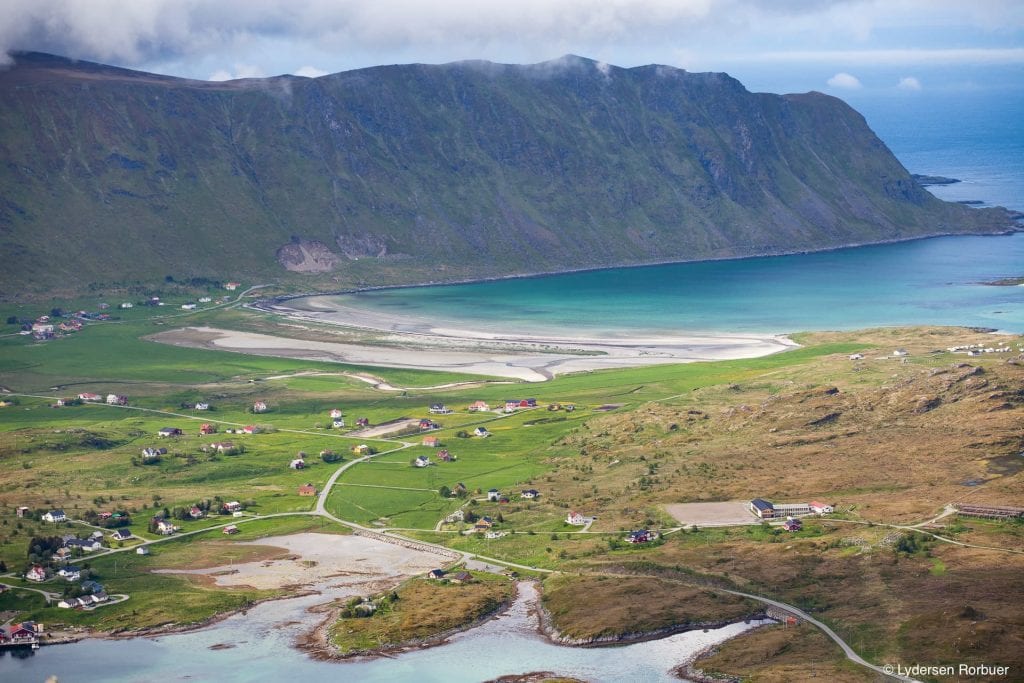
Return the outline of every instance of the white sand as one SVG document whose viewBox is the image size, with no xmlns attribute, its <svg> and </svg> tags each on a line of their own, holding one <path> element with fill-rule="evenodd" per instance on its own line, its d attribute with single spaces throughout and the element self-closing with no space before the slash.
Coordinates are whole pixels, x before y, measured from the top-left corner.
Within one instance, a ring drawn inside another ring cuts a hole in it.
<svg viewBox="0 0 1024 683">
<path fill-rule="evenodd" d="M 277 311 L 293 318 L 384 332 L 383 345 L 316 341 L 205 327 L 192 327 L 161 332 L 149 338 L 170 344 L 312 360 L 322 360 L 383 367 L 442 370 L 542 382 L 556 375 L 584 371 L 674 363 L 760 357 L 798 346 L 781 335 L 702 335 L 631 338 L 565 337 L 512 334 L 507 335 L 446 328 L 433 328 L 417 320 L 345 308 L 345 323 L 338 323 L 333 308 L 330 315 L 275 307 Z"/>
<path fill-rule="evenodd" d="M 435 554 L 409 549 L 395 544 L 385 543 L 361 536 L 312 533 L 301 533 L 239 543 L 283 548 L 293 554 L 294 558 L 242 563 L 203 569 L 185 570 L 155 570 L 160 573 L 211 575 L 218 586 L 249 586 L 259 589 L 277 589 L 294 585 L 310 586 L 328 581 L 335 587 L 361 586 L 382 581 L 389 581 L 427 572 L 444 561 Z"/>
</svg>

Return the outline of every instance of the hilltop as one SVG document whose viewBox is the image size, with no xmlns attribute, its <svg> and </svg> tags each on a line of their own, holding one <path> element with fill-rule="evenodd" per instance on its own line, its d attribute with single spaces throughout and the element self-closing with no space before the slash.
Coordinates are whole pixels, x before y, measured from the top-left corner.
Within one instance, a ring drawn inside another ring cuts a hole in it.
<svg viewBox="0 0 1024 683">
<path fill-rule="evenodd" d="M 752 93 L 725 73 L 697 73 L 656 65 L 625 69 L 574 56 L 534 65 L 504 65 L 485 62 L 383 66 L 311 78 L 288 76 L 219 82 L 185 80 L 35 53 L 19 53 L 0 77 L 0 229 L 5 260 L 0 297 L 113 288 L 176 279 L 273 281 L 304 289 L 442 281 L 644 263 L 784 253 L 948 233 L 980 233 L 1012 229 L 1010 214 L 1002 209 L 977 209 L 940 201 L 921 187 L 850 106 L 822 93 L 781 95 Z"/>
</svg>

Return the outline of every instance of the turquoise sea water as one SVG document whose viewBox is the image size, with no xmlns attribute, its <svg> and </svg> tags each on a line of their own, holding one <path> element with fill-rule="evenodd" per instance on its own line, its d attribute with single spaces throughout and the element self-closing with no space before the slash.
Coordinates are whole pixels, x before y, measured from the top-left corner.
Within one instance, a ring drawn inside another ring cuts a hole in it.
<svg viewBox="0 0 1024 683">
<path fill-rule="evenodd" d="M 863 328 L 884 325 L 923 324 L 970 325 L 1024 333 L 1024 287 L 988 286 L 980 283 L 998 278 L 1024 275 L 1024 232 L 1006 236 L 937 238 L 900 243 L 788 256 L 617 269 L 495 282 L 364 292 L 335 298 L 343 304 L 429 319 L 434 324 L 495 331 L 554 331 L 572 334 L 595 332 L 622 334 L 643 332 L 668 333 L 721 331 L 782 333 L 810 330 Z"/>
<path fill-rule="evenodd" d="M 991 287 L 979 283 L 1005 277 L 1024 276 L 1024 234 L 992 237 L 950 237 L 798 255 L 607 270 L 494 282 L 364 292 L 336 298 L 342 304 L 429 320 L 434 325 L 489 331 L 628 334 L 719 331 L 784 333 L 797 331 L 919 324 L 969 325 L 1024 333 L 1024 287 Z M 922 93 L 852 101 L 910 172 L 959 178 L 962 183 L 929 188 L 939 197 L 950 201 L 975 200 L 1024 212 L 1024 95 L 980 92 L 971 95 Z"/>
</svg>

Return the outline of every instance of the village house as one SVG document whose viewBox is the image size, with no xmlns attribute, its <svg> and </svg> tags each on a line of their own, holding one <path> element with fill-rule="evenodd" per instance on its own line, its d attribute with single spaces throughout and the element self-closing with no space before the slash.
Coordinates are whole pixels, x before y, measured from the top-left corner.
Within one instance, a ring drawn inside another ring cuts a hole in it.
<svg viewBox="0 0 1024 683">
<path fill-rule="evenodd" d="M 811 512 L 821 515 L 834 513 L 834 505 L 829 504 L 818 501 L 810 501 L 809 506 Z"/>
<path fill-rule="evenodd" d="M 163 427 L 158 432 L 158 436 L 162 438 L 166 438 L 175 436 L 179 436 L 182 434 L 182 430 L 180 428 L 172 427 Z"/>
<path fill-rule="evenodd" d="M 88 392 L 78 393 L 78 398 L 83 401 L 94 402 L 100 401 L 104 398 L 99 394 Z"/>
<path fill-rule="evenodd" d="M 47 569 L 41 565 L 32 565 L 26 573 L 25 577 L 27 581 L 40 582 L 47 580 L 48 576 Z"/>
<path fill-rule="evenodd" d="M 232 513 L 242 511 L 243 507 L 241 503 L 237 501 L 231 501 L 223 504 L 222 509 L 228 513 Z"/>
<path fill-rule="evenodd" d="M 343 415 L 342 411 L 336 408 L 331 410 L 329 414 L 330 418 L 335 419 L 341 418 Z"/>
<path fill-rule="evenodd" d="M 358 445 L 354 445 L 351 450 L 354 454 L 361 455 L 367 455 L 371 453 L 371 448 L 366 444 L 360 444 Z"/>
<path fill-rule="evenodd" d="M 444 462 L 452 462 L 456 460 L 455 456 L 451 455 L 448 449 L 440 449 L 437 454 L 438 459 Z"/>
<path fill-rule="evenodd" d="M 215 434 L 217 431 L 217 426 L 213 424 L 209 423 L 203 423 L 201 426 L 199 431 L 200 435 L 206 435 Z"/>
<path fill-rule="evenodd" d="M 585 526 L 591 520 L 578 512 L 574 511 L 570 511 L 567 515 L 566 519 L 566 523 L 573 526 Z"/>
<path fill-rule="evenodd" d="M 219 453 L 226 453 L 235 450 L 235 444 L 229 440 L 224 442 L 214 442 L 208 445 L 209 448 Z M 204 450 L 207 448 L 205 445 Z"/>
<path fill-rule="evenodd" d="M 24 518 L 30 512 L 30 508 L 26 506 L 18 506 L 16 510 L 16 516 L 19 518 Z"/>
<path fill-rule="evenodd" d="M 445 414 L 445 415 L 453 413 L 453 410 L 449 409 L 448 407 L 441 403 L 434 403 L 429 406 L 428 411 L 431 414 Z"/>
<path fill-rule="evenodd" d="M 370 423 L 367 417 L 361 417 L 357 419 L 356 424 L 359 427 L 368 427 Z"/>
<path fill-rule="evenodd" d="M 97 539 L 84 539 L 74 538 L 65 542 L 65 547 L 72 549 L 78 548 L 85 552 L 93 552 L 102 549 L 102 545 Z"/>
<path fill-rule="evenodd" d="M 345 423 L 344 419 L 340 418 L 332 421 L 332 427 L 336 429 L 345 428 Z"/>
<path fill-rule="evenodd" d="M 446 573 L 443 569 L 432 569 L 427 573 L 426 578 L 431 579 L 438 580 L 443 579 Z"/>
<path fill-rule="evenodd" d="M 260 428 L 255 425 L 245 425 L 240 432 L 251 435 L 260 433 Z"/>
<path fill-rule="evenodd" d="M 81 576 L 81 570 L 78 566 L 70 565 L 62 568 L 57 571 L 58 575 L 67 581 L 72 582 L 76 582 L 80 580 Z"/>
<path fill-rule="evenodd" d="M 111 533 L 111 539 L 117 541 L 127 541 L 133 537 L 133 533 L 128 529 L 118 529 Z"/>
<path fill-rule="evenodd" d="M 198 402 L 194 404 L 194 410 L 201 411 L 206 411 L 210 409 L 209 403 L 205 402 Z"/>
<path fill-rule="evenodd" d="M 487 491 L 487 500 L 490 502 L 496 502 L 499 500 L 501 493 L 496 489 L 493 488 Z"/>
<path fill-rule="evenodd" d="M 266 402 L 262 401 L 256 401 L 253 405 L 253 413 L 263 413 L 268 411 L 268 406 Z"/>
<path fill-rule="evenodd" d="M 507 531 L 487 530 L 484 535 L 485 539 L 492 540 L 502 538 L 510 533 Z"/>
<path fill-rule="evenodd" d="M 521 491 L 521 498 L 531 500 L 540 497 L 540 492 L 534 489 L 530 489 Z"/>
<path fill-rule="evenodd" d="M 7 626 L 0 627 L 0 644 L 13 645 L 33 645 L 38 643 L 38 638 L 41 634 L 42 628 L 34 622 L 28 621 L 18 624 L 14 624 Z"/>
<path fill-rule="evenodd" d="M 456 523 L 464 521 L 465 517 L 464 511 L 461 509 L 459 509 L 446 516 L 444 521 L 449 524 Z"/>
<path fill-rule="evenodd" d="M 849 360 L 854 361 L 858 360 L 862 360 L 864 359 L 864 355 L 860 353 L 856 353 L 849 356 Z"/>
<path fill-rule="evenodd" d="M 895 349 L 892 354 L 895 357 L 905 357 L 909 355 L 908 351 L 904 349 Z"/>
<path fill-rule="evenodd" d="M 203 296 L 198 299 L 199 304 L 200 303 L 209 303 L 212 301 L 212 297 L 208 296 Z"/>
<path fill-rule="evenodd" d="M 228 282 L 224 284 L 225 290 L 230 291 L 234 291 L 242 284 L 237 282 Z"/>
<path fill-rule="evenodd" d="M 55 562 L 65 562 L 71 558 L 72 554 L 71 548 L 63 547 L 56 550 L 52 557 Z"/>
<path fill-rule="evenodd" d="M 120 309 L 130 309 L 134 307 L 134 304 L 130 302 L 122 302 L 119 306 Z"/>
<path fill-rule="evenodd" d="M 646 529 L 630 531 L 627 535 L 625 540 L 629 543 L 634 544 L 647 543 L 656 539 L 657 535 L 656 533 Z"/>
<path fill-rule="evenodd" d="M 419 429 L 424 430 L 432 430 L 441 429 L 439 424 L 428 419 L 424 418 L 419 421 L 418 425 Z"/>
<path fill-rule="evenodd" d="M 145 556 L 150 555 L 150 550 L 147 545 L 143 545 L 136 548 L 135 554 Z"/>
<path fill-rule="evenodd" d="M 310 483 L 306 483 L 298 487 L 298 495 L 303 496 L 317 496 L 317 490 L 315 486 Z"/>
<path fill-rule="evenodd" d="M 471 583 L 473 581 L 473 577 L 469 572 L 463 571 L 459 571 L 454 573 L 446 575 L 446 580 L 452 583 L 461 584 Z"/>
<path fill-rule="evenodd" d="M 67 517 L 62 509 L 55 509 L 43 514 L 41 518 L 44 521 L 52 523 L 58 523 L 66 521 Z"/>
<path fill-rule="evenodd" d="M 485 427 L 479 426 L 474 429 L 474 435 L 478 437 L 486 437 L 490 436 L 490 433 Z"/>
<path fill-rule="evenodd" d="M 205 516 L 205 512 L 197 506 L 191 506 L 189 512 L 190 518 L 194 520 L 202 518 Z"/>
<path fill-rule="evenodd" d="M 162 518 L 156 518 L 155 523 L 155 532 L 162 535 L 173 535 L 179 528 L 169 521 Z"/>
<path fill-rule="evenodd" d="M 482 400 L 478 400 L 468 406 L 468 411 L 473 412 L 485 412 L 490 411 L 490 407 L 488 403 Z"/>
<path fill-rule="evenodd" d="M 240 529 L 236 525 L 232 524 L 227 526 L 223 528 L 222 533 L 228 535 L 232 535 L 238 533 Z"/>
<path fill-rule="evenodd" d="M 485 516 L 481 518 L 475 523 L 473 528 L 474 532 L 480 533 L 485 532 L 493 527 L 494 524 L 491 518 Z"/>
<path fill-rule="evenodd" d="M 297 470 L 304 469 L 306 465 L 304 459 L 300 457 L 292 460 L 289 465 L 290 469 Z"/>
<path fill-rule="evenodd" d="M 109 405 L 119 405 L 123 406 L 128 404 L 128 399 L 126 396 L 114 394 L 108 394 L 106 398 L 106 403 Z"/>
<path fill-rule="evenodd" d="M 181 309 L 190 311 L 192 310 L 196 310 L 197 306 L 197 304 L 190 302 L 189 303 L 183 304 L 181 305 Z"/>
<path fill-rule="evenodd" d="M 422 445 L 428 447 L 437 447 L 440 445 L 440 441 L 438 437 L 434 436 L 425 436 L 422 441 Z"/>
<path fill-rule="evenodd" d="M 414 467 L 426 467 L 430 465 L 430 460 L 428 456 L 424 455 L 419 455 L 414 461 Z"/>
<path fill-rule="evenodd" d="M 784 522 L 783 527 L 786 531 L 794 532 L 802 529 L 802 522 L 798 519 L 792 517 L 788 517 L 786 521 Z"/>
</svg>

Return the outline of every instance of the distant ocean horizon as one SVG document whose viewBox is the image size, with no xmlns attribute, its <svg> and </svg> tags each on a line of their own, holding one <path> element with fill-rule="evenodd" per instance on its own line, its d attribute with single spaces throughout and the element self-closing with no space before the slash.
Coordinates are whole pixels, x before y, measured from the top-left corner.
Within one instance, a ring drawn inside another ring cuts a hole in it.
<svg viewBox="0 0 1024 683">
<path fill-rule="evenodd" d="M 975 326 L 1024 333 L 1024 287 L 982 285 L 996 279 L 1024 276 L 1024 232 L 1006 236 L 953 236 L 781 256 L 608 269 L 465 284 L 377 290 L 319 299 L 328 302 L 431 321 L 432 326 L 502 332 L 610 335 L 735 332 L 771 333 L 926 324 Z M 919 93 L 879 96 L 852 104 L 910 172 L 956 178 L 962 182 L 928 188 L 941 199 L 1024 210 L 1024 96 L 980 91 L 966 98 L 962 93 Z"/>
</svg>

